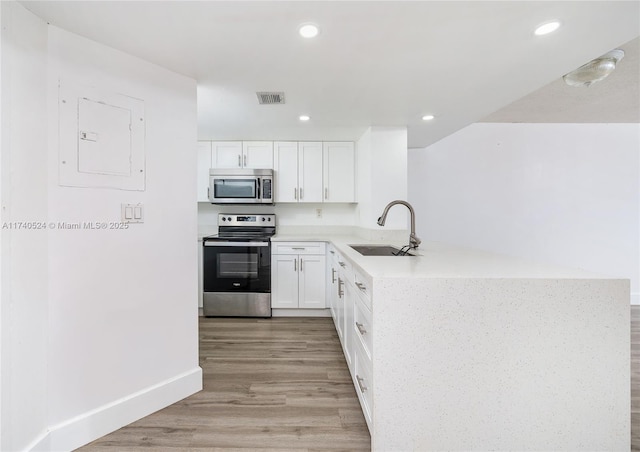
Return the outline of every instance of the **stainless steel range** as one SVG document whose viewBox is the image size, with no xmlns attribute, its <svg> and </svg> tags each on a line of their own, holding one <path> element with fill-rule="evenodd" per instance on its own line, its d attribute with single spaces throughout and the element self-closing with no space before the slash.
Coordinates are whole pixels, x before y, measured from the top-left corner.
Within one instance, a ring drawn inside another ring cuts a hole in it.
<svg viewBox="0 0 640 452">
<path fill-rule="evenodd" d="M 214 317 L 271 317 L 271 260 L 270 239 L 275 233 L 275 215 L 239 214 L 218 214 L 218 234 L 203 238 L 203 280 L 204 288 L 203 305 L 204 315 Z"/>
</svg>

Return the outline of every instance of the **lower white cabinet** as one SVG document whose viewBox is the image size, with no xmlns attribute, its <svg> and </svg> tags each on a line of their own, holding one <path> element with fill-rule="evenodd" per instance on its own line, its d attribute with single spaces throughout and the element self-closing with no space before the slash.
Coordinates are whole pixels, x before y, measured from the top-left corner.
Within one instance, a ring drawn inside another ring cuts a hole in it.
<svg viewBox="0 0 640 452">
<path fill-rule="evenodd" d="M 331 291 L 328 297 L 334 322 L 342 347 L 345 358 L 368 426 L 371 432 L 373 409 L 373 382 L 372 361 L 373 355 L 372 332 L 373 328 L 370 291 L 371 281 L 359 271 L 330 244 L 328 250 L 329 287 Z"/>
<path fill-rule="evenodd" d="M 279 242 L 272 246 L 272 308 L 307 309 L 324 309 L 326 305 L 325 297 L 326 293 L 326 267 L 325 244 L 314 242 Z"/>
</svg>

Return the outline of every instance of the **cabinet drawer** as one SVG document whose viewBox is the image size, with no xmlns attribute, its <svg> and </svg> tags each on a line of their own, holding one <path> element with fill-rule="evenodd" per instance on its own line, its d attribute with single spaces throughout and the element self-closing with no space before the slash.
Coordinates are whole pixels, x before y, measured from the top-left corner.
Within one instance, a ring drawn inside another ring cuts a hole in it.
<svg viewBox="0 0 640 452">
<path fill-rule="evenodd" d="M 353 286 L 354 279 L 353 274 L 353 269 L 351 263 L 340 255 L 336 254 L 337 256 L 336 262 L 338 265 L 339 272 L 341 273 L 343 279 L 350 282 Z"/>
<path fill-rule="evenodd" d="M 372 309 L 371 302 L 371 297 L 372 283 L 369 277 L 364 275 L 360 272 L 354 268 L 354 283 L 356 287 L 358 292 L 361 296 L 367 307 L 370 311 Z"/>
<path fill-rule="evenodd" d="M 353 379 L 356 391 L 361 404 L 363 413 L 367 422 L 369 429 L 371 430 L 372 421 L 373 395 L 373 384 L 371 366 L 370 362 L 362 351 L 358 341 L 356 342 L 354 364 Z"/>
<path fill-rule="evenodd" d="M 354 331 L 354 335 L 361 344 L 362 347 L 367 356 L 368 360 L 371 361 L 373 353 L 372 344 L 372 329 L 371 314 L 365 305 L 362 296 L 356 296 L 354 306 L 354 319 L 352 327 Z"/>
<path fill-rule="evenodd" d="M 307 254 L 316 255 L 325 255 L 325 242 L 272 242 L 272 254 L 294 254 L 303 255 Z"/>
</svg>

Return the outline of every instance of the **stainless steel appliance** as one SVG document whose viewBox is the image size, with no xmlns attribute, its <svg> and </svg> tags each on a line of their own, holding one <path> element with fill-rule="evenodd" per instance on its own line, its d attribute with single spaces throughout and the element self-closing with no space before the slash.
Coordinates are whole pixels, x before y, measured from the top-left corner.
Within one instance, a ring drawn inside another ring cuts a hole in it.
<svg viewBox="0 0 640 452">
<path fill-rule="evenodd" d="M 242 214 L 218 214 L 218 234 L 203 238 L 203 308 L 205 316 L 220 317 L 271 317 L 271 256 L 270 239 L 276 229 L 276 215 Z"/>
<path fill-rule="evenodd" d="M 273 204 L 274 197 L 273 188 L 273 169 L 210 169 L 208 196 L 211 203 L 218 204 Z"/>
</svg>

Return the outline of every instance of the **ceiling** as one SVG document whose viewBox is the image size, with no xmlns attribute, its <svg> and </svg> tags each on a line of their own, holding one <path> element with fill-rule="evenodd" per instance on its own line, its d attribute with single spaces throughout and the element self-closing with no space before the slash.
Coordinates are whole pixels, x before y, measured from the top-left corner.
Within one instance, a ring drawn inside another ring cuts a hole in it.
<svg viewBox="0 0 640 452">
<path fill-rule="evenodd" d="M 640 36 L 640 1 L 591 1 L 585 2 L 527 1 L 372 1 L 173 1 L 112 2 L 90 1 L 26 1 L 21 4 L 50 23 L 198 80 L 199 139 L 224 139 L 357 140 L 368 126 L 407 126 L 409 147 L 424 147 L 509 105 L 512 110 L 520 107 L 514 101 L 550 83 L 588 61 Z M 258 105 L 256 91 L 285 91 L 286 105 Z M 550 35 L 535 37 L 532 30 L 538 25 L 552 19 L 561 19 L 562 27 Z M 298 25 L 310 21 L 320 25 L 320 35 L 308 41 L 297 34 Z M 430 123 L 420 120 L 425 113 L 437 116 Z M 297 119 L 303 113 L 312 118 L 304 123 Z"/>
<path fill-rule="evenodd" d="M 625 56 L 617 65 L 615 71 L 604 80 L 587 87 L 570 87 L 560 78 L 484 118 L 480 122 L 545 123 L 640 123 L 640 37 L 626 44 L 617 47 L 625 51 Z"/>
</svg>

